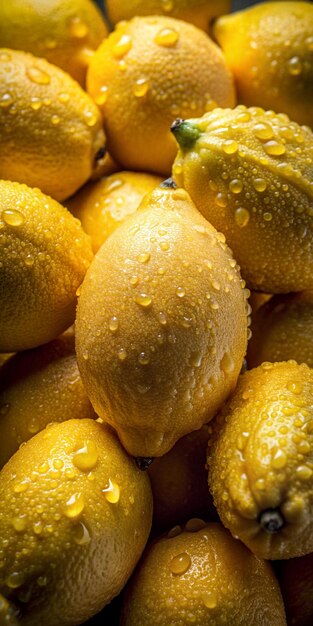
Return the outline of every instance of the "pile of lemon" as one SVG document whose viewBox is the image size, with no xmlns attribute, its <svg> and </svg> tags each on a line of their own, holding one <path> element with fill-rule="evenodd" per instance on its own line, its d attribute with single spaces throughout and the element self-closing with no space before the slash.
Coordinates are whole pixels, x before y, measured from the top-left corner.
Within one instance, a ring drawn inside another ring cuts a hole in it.
<svg viewBox="0 0 313 626">
<path fill-rule="evenodd" d="M 91 0 L 11 0 L 0 5 L 0 626 L 75 626 L 82 623 L 128 626 L 309 626 L 313 621 L 313 223 L 313 7 L 310 2 L 265 2 L 231 14 L 230 0 L 106 0 L 105 17 Z"/>
</svg>

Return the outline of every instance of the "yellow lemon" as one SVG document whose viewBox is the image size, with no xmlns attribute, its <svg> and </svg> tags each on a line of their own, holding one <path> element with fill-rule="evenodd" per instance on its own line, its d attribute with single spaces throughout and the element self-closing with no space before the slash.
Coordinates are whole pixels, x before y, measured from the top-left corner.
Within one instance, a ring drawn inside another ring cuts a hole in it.
<svg viewBox="0 0 313 626">
<path fill-rule="evenodd" d="M 252 336 L 249 342 L 247 359 L 250 367 L 255 367 L 265 361 L 275 362 L 293 359 L 299 363 L 305 362 L 313 368 L 313 291 L 305 291 L 297 294 L 277 295 L 260 307 L 252 318 Z"/>
<path fill-rule="evenodd" d="M 111 233 L 132 214 L 136 211 L 145 194 L 152 191 L 163 180 L 159 177 L 139 172 L 124 172 L 114 174 L 95 182 L 90 182 L 66 203 L 70 211 L 80 220 L 85 231 L 91 238 L 94 252 L 96 252 Z"/>
<path fill-rule="evenodd" d="M 45 427 L 50 421 L 59 422 L 75 418 L 92 418 L 96 417 L 81 381 L 76 360 L 74 345 L 74 336 L 64 336 L 36 349 L 21 352 L 12 357 L 1 370 L 0 387 L 0 438 L 2 442 L 0 449 L 0 467 L 18 450 L 19 446 Z"/>
<path fill-rule="evenodd" d="M 202 428 L 181 438 L 169 452 L 160 457 L 155 459 L 148 469 L 153 495 L 153 529 L 156 534 L 180 523 L 186 522 L 189 518 L 202 517 L 206 519 L 215 520 L 217 516 L 207 484 L 206 453 L 208 438 L 208 426 L 204 424 Z"/>
<path fill-rule="evenodd" d="M 28 184 L 33 187 L 38 187 L 44 192 L 58 200 L 62 200 L 71 195 L 88 180 L 97 166 L 97 160 L 102 153 L 105 139 L 99 110 L 79 85 L 64 71 L 46 61 L 23 52 L 1 48 L 0 56 L 0 178 Z"/>
<path fill-rule="evenodd" d="M 50 62 L 60 67 L 74 78 L 82 85 L 84 85 L 87 66 L 93 51 L 97 48 L 108 33 L 108 28 L 100 12 L 91 0 L 29 0 L 25 2 L 18 0 L 10 0 L 10 2 L 0 2 L 0 46 L 30 52 L 36 56 L 45 58 Z"/>
<path fill-rule="evenodd" d="M 199 428 L 211 418 L 234 388 L 241 368 L 247 342 L 247 295 L 236 264 L 221 235 L 197 212 L 187 193 L 182 189 L 160 186 L 144 198 L 139 210 L 110 236 L 97 253 L 84 280 L 78 304 L 76 323 L 76 345 L 78 365 L 90 399 L 98 415 L 113 426 L 130 454 L 141 457 L 160 456 L 169 450 L 181 436 Z"/>
<path fill-rule="evenodd" d="M 284 115 L 253 107 L 238 106 L 234 109 L 216 109 L 199 119 L 177 120 L 173 125 L 172 129 L 180 147 L 173 169 L 175 180 L 188 191 L 199 211 L 219 230 L 224 233 L 238 263 L 249 288 L 268 293 L 282 293 L 313 288 L 313 250 L 311 245 L 313 229 L 313 135 L 309 128 L 301 127 Z"/>
<path fill-rule="evenodd" d="M 114 434 L 107 428 L 93 420 L 85 419 L 55 424 L 37 434 L 16 453 L 1 470 L 0 479 L 1 508 L 0 513 L 0 530 L 2 553 L 0 583 L 3 595 L 20 607 L 22 623 L 28 626 L 74 626 L 85 621 L 112 600 L 123 588 L 143 550 L 150 530 L 152 513 L 152 496 L 148 478 L 125 453 Z"/>
<path fill-rule="evenodd" d="M 115 24 L 122 20 L 128 20 L 135 16 L 156 14 L 174 17 L 189 22 L 202 29 L 207 31 L 212 20 L 218 16 L 229 12 L 231 4 L 231 0 L 220 0 L 217 2 L 214 0 L 120 0 L 107 0 L 106 3 L 107 12 L 111 22 Z"/>
<path fill-rule="evenodd" d="M 1 269 L 0 294 L 0 352 L 18 351 L 38 346 L 55 338 L 74 322 L 77 297 L 76 292 L 93 257 L 89 238 L 83 231 L 79 222 L 61 205 L 39 191 L 20 184 L 8 181 L 0 181 L 0 265 Z"/>
<path fill-rule="evenodd" d="M 178 626 L 190 624 L 205 626 L 211 624 L 215 626 L 229 625 L 236 626 L 286 626 L 286 621 L 284 608 L 278 583 L 271 568 L 270 564 L 256 557 L 240 542 L 234 539 L 221 524 L 206 524 L 198 520 L 198 525 L 186 524 L 186 530 L 177 534 L 174 529 L 147 548 L 139 565 L 126 591 L 122 611 L 121 626 L 149 626 L 154 623 L 160 626 Z"/>
<path fill-rule="evenodd" d="M 256 554 L 262 558 L 271 559 L 287 559 L 307 554 L 313 550 L 312 518 L 313 491 L 313 371 L 305 364 L 299 365 L 294 361 L 277 363 L 265 363 L 243 374 L 240 378 L 235 392 L 213 424 L 208 453 L 209 483 L 220 518 L 224 525 Z"/>
<path fill-rule="evenodd" d="M 226 65 L 222 52 L 208 36 L 191 24 L 164 16 L 134 17 L 130 22 L 122 22 L 101 45 L 92 58 L 87 73 L 87 90 L 101 110 L 108 141 L 108 150 L 124 169 L 148 171 L 168 175 L 177 150 L 170 128 L 171 122 L 178 116 L 200 115 L 216 106 L 233 106 L 235 102 L 233 79 Z"/>
<path fill-rule="evenodd" d="M 300 124 L 306 124 L 313 127 L 313 92 L 312 88 L 313 78 L 313 7 L 311 2 L 289 2 L 265 2 L 260 4 L 218 19 L 214 26 L 214 35 L 223 50 L 228 64 L 235 78 L 239 101 L 249 106 L 254 105 L 283 112 Z"/>
</svg>

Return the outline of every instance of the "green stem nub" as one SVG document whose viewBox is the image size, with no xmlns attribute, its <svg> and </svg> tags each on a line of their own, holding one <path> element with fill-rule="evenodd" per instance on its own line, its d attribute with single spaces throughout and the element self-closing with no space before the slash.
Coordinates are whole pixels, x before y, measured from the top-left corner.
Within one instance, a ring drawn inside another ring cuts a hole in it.
<svg viewBox="0 0 313 626">
<path fill-rule="evenodd" d="M 146 471 L 153 461 L 154 460 L 153 457 L 136 457 L 135 460 L 137 467 L 142 471 Z"/>
<path fill-rule="evenodd" d="M 177 185 L 173 179 L 174 178 L 169 177 L 160 184 L 160 187 L 163 188 L 172 189 L 176 189 L 177 187 Z"/>
<path fill-rule="evenodd" d="M 200 136 L 200 131 L 195 125 L 188 121 L 186 121 L 181 118 L 177 118 L 171 125 L 171 131 L 174 135 L 180 147 L 186 149 L 191 148 Z"/>
<path fill-rule="evenodd" d="M 267 509 L 260 514 L 259 518 L 259 522 L 261 526 L 266 532 L 270 534 L 274 534 L 280 531 L 285 524 L 285 521 L 282 515 L 278 509 Z"/>
</svg>

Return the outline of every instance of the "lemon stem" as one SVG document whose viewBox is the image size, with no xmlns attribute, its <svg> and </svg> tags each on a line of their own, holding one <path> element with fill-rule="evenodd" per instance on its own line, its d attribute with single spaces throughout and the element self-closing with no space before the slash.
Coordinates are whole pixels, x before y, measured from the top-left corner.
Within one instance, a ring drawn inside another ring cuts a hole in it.
<svg viewBox="0 0 313 626">
<path fill-rule="evenodd" d="M 269 509 L 262 512 L 259 518 L 259 522 L 262 528 L 268 533 L 273 534 L 278 532 L 285 525 L 285 521 L 282 515 L 278 509 Z"/>
<path fill-rule="evenodd" d="M 201 134 L 198 128 L 190 122 L 184 120 L 178 117 L 171 126 L 171 131 L 174 135 L 181 148 L 187 149 L 192 147 Z"/>
<path fill-rule="evenodd" d="M 174 180 L 170 177 L 163 181 L 160 185 L 161 188 L 176 189 L 177 187 L 177 185 Z"/>
<path fill-rule="evenodd" d="M 136 457 L 135 459 L 137 467 L 142 471 L 146 471 L 149 466 L 150 466 L 154 459 L 151 457 Z"/>
</svg>

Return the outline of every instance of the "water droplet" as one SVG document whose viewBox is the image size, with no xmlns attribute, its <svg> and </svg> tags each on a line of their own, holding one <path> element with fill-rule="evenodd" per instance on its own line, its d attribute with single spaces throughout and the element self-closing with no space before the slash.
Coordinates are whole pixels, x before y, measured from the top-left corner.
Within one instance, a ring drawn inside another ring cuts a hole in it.
<svg viewBox="0 0 313 626">
<path fill-rule="evenodd" d="M 73 527 L 73 534 L 75 543 L 79 545 L 85 545 L 89 543 L 91 539 L 91 536 L 89 531 L 85 525 L 81 522 L 80 522 Z"/>
<path fill-rule="evenodd" d="M 123 34 L 119 40 L 114 46 L 112 52 L 114 58 L 118 59 L 122 59 L 130 50 L 132 46 L 132 40 L 130 36 L 126 34 Z"/>
<path fill-rule="evenodd" d="M 14 483 L 13 488 L 14 493 L 22 493 L 26 491 L 29 487 L 29 483 L 25 480 L 20 482 Z"/>
<path fill-rule="evenodd" d="M 252 182 L 253 184 L 254 189 L 258 192 L 260 192 L 260 193 L 265 191 L 267 187 L 267 183 L 265 179 L 261 178 L 254 178 Z"/>
<path fill-rule="evenodd" d="M 176 525 L 168 531 L 167 536 L 169 538 L 173 538 L 177 536 L 182 533 L 182 529 L 180 525 Z"/>
<path fill-rule="evenodd" d="M 63 511 L 65 516 L 69 518 L 70 519 L 74 519 L 79 516 L 82 512 L 84 508 L 84 501 L 82 495 L 79 493 L 74 493 L 69 499 L 66 503 Z"/>
<path fill-rule="evenodd" d="M 24 262 L 26 266 L 30 267 L 34 265 L 35 260 L 32 254 L 27 254 L 24 259 Z"/>
<path fill-rule="evenodd" d="M 7 209 L 3 211 L 2 212 L 1 216 L 3 221 L 8 225 L 13 226 L 19 226 L 23 224 L 25 220 L 24 216 L 21 212 L 14 209 Z"/>
<path fill-rule="evenodd" d="M 149 89 L 149 82 L 148 80 L 144 78 L 140 78 L 135 82 L 132 89 L 134 94 L 137 98 L 143 98 L 147 93 Z"/>
<path fill-rule="evenodd" d="M 106 103 L 108 95 L 108 87 L 104 85 L 100 88 L 98 95 L 95 99 L 96 104 L 100 106 Z"/>
<path fill-rule="evenodd" d="M 270 212 L 265 212 L 263 215 L 263 219 L 268 222 L 270 222 L 271 221 L 273 216 L 272 215 Z"/>
<path fill-rule="evenodd" d="M 158 32 L 154 40 L 157 45 L 159 45 L 163 47 L 174 47 L 177 42 L 179 38 L 179 34 L 175 29 L 171 28 L 164 28 Z"/>
<path fill-rule="evenodd" d="M 301 383 L 295 382 L 291 382 L 287 384 L 287 389 L 293 393 L 297 395 L 301 394 L 303 390 L 303 387 Z"/>
<path fill-rule="evenodd" d="M 118 330 L 119 326 L 119 321 L 117 317 L 116 316 L 112 316 L 109 322 L 109 330 L 113 333 L 114 333 Z"/>
<path fill-rule="evenodd" d="M 190 359 L 191 366 L 194 367 L 198 368 L 201 366 L 203 357 L 202 358 L 202 354 L 198 351 L 196 351 L 192 353 Z"/>
<path fill-rule="evenodd" d="M 222 142 L 222 149 L 225 154 L 230 155 L 234 154 L 238 151 L 239 147 L 237 142 L 234 140 L 229 139 Z"/>
<path fill-rule="evenodd" d="M 190 518 L 192 519 L 188 520 L 185 526 L 185 530 L 189 532 L 196 532 L 203 529 L 206 525 L 205 521 L 199 518 Z"/>
<path fill-rule="evenodd" d="M 67 93 L 63 92 L 61 93 L 60 93 L 58 97 L 60 102 L 63 103 L 67 103 L 70 99 L 70 95 Z"/>
<path fill-rule="evenodd" d="M 13 572 L 6 578 L 5 583 L 10 589 L 15 589 L 19 587 L 23 584 L 24 580 L 24 575 L 20 572 Z"/>
<path fill-rule="evenodd" d="M 296 472 L 296 476 L 301 480 L 305 480 L 303 481 L 309 480 L 312 476 L 313 472 L 312 469 L 305 465 L 301 465 L 297 467 Z"/>
<path fill-rule="evenodd" d="M 0 98 L 0 108 L 6 108 L 13 104 L 13 98 L 11 94 L 9 93 L 4 93 Z"/>
<path fill-rule="evenodd" d="M 61 121 L 59 116 L 58 115 L 54 115 L 51 117 L 51 121 L 53 125 L 58 125 L 60 122 Z"/>
<path fill-rule="evenodd" d="M 162 251 L 167 251 L 169 250 L 170 246 L 169 242 L 165 241 L 161 241 L 159 245 Z"/>
<path fill-rule="evenodd" d="M 36 535 L 40 535 L 42 533 L 43 529 L 43 522 L 40 520 L 39 520 L 33 523 L 33 530 Z"/>
<path fill-rule="evenodd" d="M 37 578 L 37 583 L 39 587 L 45 587 L 47 585 L 48 581 L 48 580 L 47 576 L 43 575 Z"/>
<path fill-rule="evenodd" d="M 215 592 L 211 591 L 213 592 L 208 591 L 208 592 L 203 593 L 201 597 L 204 604 L 207 608 L 211 609 L 215 608 L 217 604 L 217 600 Z"/>
<path fill-rule="evenodd" d="M 43 70 L 38 67 L 34 66 L 29 66 L 31 67 L 27 68 L 26 73 L 28 77 L 32 82 L 37 84 L 44 85 L 50 84 L 51 79 L 49 75 Z"/>
<path fill-rule="evenodd" d="M 176 290 L 176 295 L 181 298 L 183 298 L 185 295 L 185 289 L 182 287 L 178 287 Z"/>
<path fill-rule="evenodd" d="M 245 227 L 248 223 L 250 219 L 250 214 L 248 210 L 244 208 L 241 207 L 235 210 L 235 221 L 237 225 L 241 228 Z"/>
<path fill-rule="evenodd" d="M 141 294 L 137 294 L 134 299 L 135 302 L 142 307 L 147 308 L 152 304 L 152 299 L 150 295 L 143 293 L 139 293 Z"/>
<path fill-rule="evenodd" d="M 288 65 L 288 72 L 292 75 L 297 76 L 301 74 L 302 72 L 302 64 L 300 58 L 296 56 L 290 58 L 287 65 Z"/>
<path fill-rule="evenodd" d="M 269 140 L 271 141 L 267 141 L 264 145 L 264 149 L 267 154 L 273 156 L 280 156 L 286 153 L 286 149 L 285 145 L 275 140 Z"/>
<path fill-rule="evenodd" d="M 173 574 L 177 575 L 181 575 L 185 573 L 189 568 L 191 564 L 191 560 L 189 555 L 185 552 L 184 552 L 172 558 L 171 562 L 170 563 L 170 570 Z"/>
<path fill-rule="evenodd" d="M 166 12 L 170 12 L 173 10 L 174 4 L 173 0 L 161 0 L 162 9 Z"/>
<path fill-rule="evenodd" d="M 138 362 L 142 365 L 147 365 L 150 361 L 149 355 L 145 352 L 141 352 L 138 357 Z"/>
<path fill-rule="evenodd" d="M 27 525 L 27 520 L 26 515 L 20 515 L 22 516 L 17 516 L 13 518 L 12 518 L 11 522 L 14 529 L 18 532 L 22 532 L 26 529 Z"/>
<path fill-rule="evenodd" d="M 167 323 L 167 317 L 165 313 L 161 311 L 158 314 L 159 323 L 162 325 L 166 325 Z"/>
<path fill-rule="evenodd" d="M 258 123 L 253 127 L 253 131 L 256 138 L 263 140 L 269 140 L 273 138 L 274 137 L 274 133 L 273 129 L 270 124 L 266 123 Z"/>
<path fill-rule="evenodd" d="M 243 184 L 241 180 L 239 179 L 232 179 L 229 184 L 229 188 L 232 193 L 237 194 L 241 192 L 243 188 Z"/>
<path fill-rule="evenodd" d="M 98 115 L 96 111 L 92 110 L 85 110 L 84 113 L 85 120 L 88 127 L 92 127 L 95 126 L 98 120 Z"/>
<path fill-rule="evenodd" d="M 76 467 L 82 471 L 90 471 L 96 464 L 98 460 L 98 450 L 96 445 L 94 441 L 88 440 L 84 445 L 84 446 L 75 452 L 73 458 L 73 463 Z"/>
<path fill-rule="evenodd" d="M 147 263 L 150 259 L 150 254 L 149 252 L 146 252 L 138 254 L 137 259 L 140 263 Z"/>
<path fill-rule="evenodd" d="M 234 360 L 231 355 L 227 352 L 226 352 L 223 357 L 220 363 L 220 366 L 222 370 L 225 374 L 229 374 L 233 372 L 235 367 L 235 363 Z"/>
<path fill-rule="evenodd" d="M 40 428 L 39 420 L 33 417 L 29 422 L 27 425 L 27 426 L 29 433 L 34 434 L 38 432 Z"/>
<path fill-rule="evenodd" d="M 105 495 L 106 500 L 110 503 L 114 504 L 118 503 L 118 502 L 120 498 L 120 488 L 118 484 L 113 482 L 110 478 L 102 490 L 102 491 Z"/>
<path fill-rule="evenodd" d="M 85 37 L 88 33 L 88 29 L 87 25 L 83 22 L 81 20 L 79 17 L 75 17 L 70 20 L 69 27 L 70 36 L 81 39 Z"/>
<path fill-rule="evenodd" d="M 286 454 L 283 450 L 279 449 L 278 449 L 274 455 L 271 462 L 271 466 L 275 469 L 281 469 L 285 466 L 287 462 L 287 458 Z"/>
<path fill-rule="evenodd" d="M 127 352 L 124 348 L 120 348 L 118 351 L 117 356 L 118 354 L 118 359 L 123 362 L 124 361 L 126 360 L 127 356 Z"/>
</svg>

